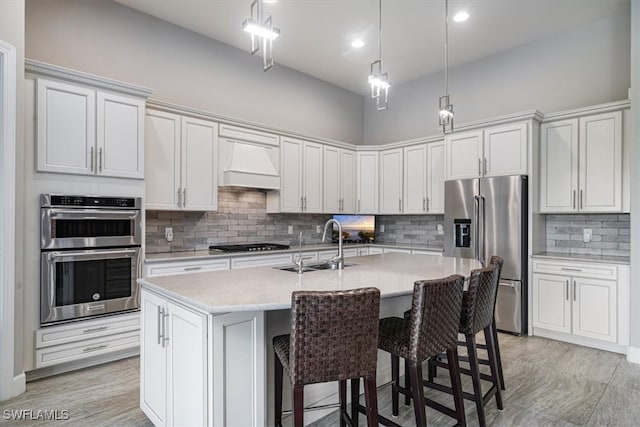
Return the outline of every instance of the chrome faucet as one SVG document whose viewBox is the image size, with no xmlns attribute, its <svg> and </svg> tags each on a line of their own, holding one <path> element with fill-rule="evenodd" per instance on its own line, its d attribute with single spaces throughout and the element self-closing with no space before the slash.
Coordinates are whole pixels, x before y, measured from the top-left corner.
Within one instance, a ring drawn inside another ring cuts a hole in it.
<svg viewBox="0 0 640 427">
<path fill-rule="evenodd" d="M 325 241 L 328 227 L 332 223 L 338 225 L 338 237 L 339 243 L 338 254 L 332 258 L 329 262 L 337 264 L 337 268 L 340 270 L 344 269 L 343 239 L 342 226 L 338 220 L 332 219 L 327 220 L 324 227 L 324 231 L 322 239 L 323 243 Z"/>
<path fill-rule="evenodd" d="M 304 270 L 303 260 L 302 253 L 303 234 L 301 231 L 299 234 L 299 249 L 298 260 L 294 262 L 297 268 L 297 272 L 299 275 L 303 274 Z"/>
</svg>

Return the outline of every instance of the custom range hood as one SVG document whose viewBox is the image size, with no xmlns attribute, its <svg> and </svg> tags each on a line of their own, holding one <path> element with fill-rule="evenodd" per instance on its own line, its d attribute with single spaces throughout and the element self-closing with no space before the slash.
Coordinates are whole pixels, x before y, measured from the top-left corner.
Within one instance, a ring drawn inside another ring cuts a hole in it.
<svg viewBox="0 0 640 427">
<path fill-rule="evenodd" d="M 251 188 L 276 190 L 280 189 L 280 178 L 276 164 L 277 160 L 278 152 L 269 146 L 256 144 L 246 143 L 242 141 L 227 141 L 225 149 L 227 152 L 228 160 L 223 168 L 222 179 L 222 186 L 246 187 Z"/>
</svg>

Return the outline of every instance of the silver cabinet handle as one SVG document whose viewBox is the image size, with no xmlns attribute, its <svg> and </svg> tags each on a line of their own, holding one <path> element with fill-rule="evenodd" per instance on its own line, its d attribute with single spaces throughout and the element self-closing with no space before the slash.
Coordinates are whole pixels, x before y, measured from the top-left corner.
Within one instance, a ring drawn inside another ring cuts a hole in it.
<svg viewBox="0 0 640 427">
<path fill-rule="evenodd" d="M 361 199 L 358 199 L 358 211 L 359 213 L 361 209 L 360 200 Z"/>
<path fill-rule="evenodd" d="M 402 212 L 402 201 L 403 200 L 399 199 L 399 212 Z"/>
<path fill-rule="evenodd" d="M 569 298 L 569 280 L 566 280 L 565 287 L 566 299 L 568 302 Z"/>
<path fill-rule="evenodd" d="M 108 329 L 108 326 L 102 326 L 100 327 L 90 328 L 83 330 L 83 333 L 90 333 L 104 330 Z"/>
<path fill-rule="evenodd" d="M 582 272 L 582 269 L 573 268 L 569 268 L 561 267 L 561 270 L 565 271 Z"/>
<path fill-rule="evenodd" d="M 163 311 L 161 306 L 157 306 L 157 332 L 158 330 L 157 344 L 161 344 L 162 340 L 162 325 L 161 327 L 162 317 Z"/>
<path fill-rule="evenodd" d="M 183 208 L 186 207 L 186 188 L 183 188 L 182 191 L 182 206 Z"/>
<path fill-rule="evenodd" d="M 99 172 L 102 172 L 103 167 L 102 162 L 103 164 L 103 158 L 102 154 L 103 150 L 102 148 L 99 148 L 98 153 L 98 166 Z"/>
<path fill-rule="evenodd" d="M 162 319 L 161 323 L 162 327 L 162 347 L 165 347 L 166 343 L 169 339 L 166 334 L 166 321 L 165 319 L 169 317 L 169 314 L 165 312 L 164 308 L 162 308 L 162 314 L 161 312 Z"/>
<path fill-rule="evenodd" d="M 94 147 L 91 147 L 90 150 L 90 169 L 93 173 L 94 169 Z"/>
<path fill-rule="evenodd" d="M 577 298 L 576 295 L 576 280 L 573 280 L 573 298 L 574 302 L 575 302 Z"/>
<path fill-rule="evenodd" d="M 304 208 L 306 212 L 307 209 L 307 199 L 305 195 L 304 200 Z"/>
<path fill-rule="evenodd" d="M 184 271 L 196 271 L 202 269 L 202 266 L 195 266 L 193 267 L 186 267 L 185 266 Z"/>
<path fill-rule="evenodd" d="M 423 197 L 423 211 L 427 212 L 425 211 L 427 211 L 426 202 L 426 197 Z"/>
<path fill-rule="evenodd" d="M 88 347 L 84 349 L 83 350 L 84 353 L 100 350 L 108 347 L 106 346 L 108 345 L 103 344 L 101 345 L 100 345 L 92 347 Z"/>
<path fill-rule="evenodd" d="M 485 156 L 484 161 L 484 174 L 486 177 L 487 171 L 487 159 Z"/>
<path fill-rule="evenodd" d="M 575 211 L 576 207 L 576 190 L 573 190 L 573 208 Z"/>
<path fill-rule="evenodd" d="M 430 209 L 430 200 L 428 196 L 426 199 L 426 211 L 428 212 Z"/>
<path fill-rule="evenodd" d="M 480 158 L 478 158 L 478 176 L 481 176 L 482 175 L 481 168 L 481 162 L 482 162 Z"/>
<path fill-rule="evenodd" d="M 180 208 L 181 206 L 181 188 L 178 188 L 177 191 L 177 207 Z"/>
<path fill-rule="evenodd" d="M 583 203 L 583 191 L 581 188 L 580 193 L 580 209 L 583 209 L 584 208 Z"/>
</svg>

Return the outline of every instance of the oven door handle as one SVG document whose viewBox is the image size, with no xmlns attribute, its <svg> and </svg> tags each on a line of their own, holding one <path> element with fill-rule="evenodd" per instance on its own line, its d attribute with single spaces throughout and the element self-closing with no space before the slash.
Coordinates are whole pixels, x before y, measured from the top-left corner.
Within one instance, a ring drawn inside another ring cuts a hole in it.
<svg viewBox="0 0 640 427">
<path fill-rule="evenodd" d="M 109 256 L 112 255 L 129 255 L 127 254 L 135 255 L 140 253 L 140 249 L 129 249 L 125 250 L 95 250 L 80 252 L 71 252 L 67 251 L 55 252 L 48 252 L 47 255 L 48 260 L 51 260 L 61 258 L 82 258 L 93 259 L 104 258 L 105 255 Z"/>
<path fill-rule="evenodd" d="M 58 219 L 130 219 L 134 219 L 139 216 L 140 211 L 136 210 L 98 210 L 92 209 L 70 210 L 50 209 L 50 217 Z"/>
</svg>

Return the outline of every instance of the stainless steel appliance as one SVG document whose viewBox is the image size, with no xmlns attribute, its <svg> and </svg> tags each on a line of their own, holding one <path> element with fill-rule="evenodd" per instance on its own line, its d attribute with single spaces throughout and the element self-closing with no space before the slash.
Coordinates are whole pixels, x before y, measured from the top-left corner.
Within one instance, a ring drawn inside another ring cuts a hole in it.
<svg viewBox="0 0 640 427">
<path fill-rule="evenodd" d="M 510 176 L 450 181 L 445 182 L 445 255 L 479 259 L 485 266 L 492 255 L 498 255 L 504 259 L 498 293 L 496 311 L 497 329 L 522 335 L 527 329 L 527 249 L 528 245 L 527 222 L 527 176 Z"/>
<path fill-rule="evenodd" d="M 42 194 L 41 201 L 41 324 L 43 325 L 93 316 L 138 309 L 138 279 L 141 266 L 141 244 L 142 238 L 141 199 L 86 196 L 74 196 Z"/>
</svg>

